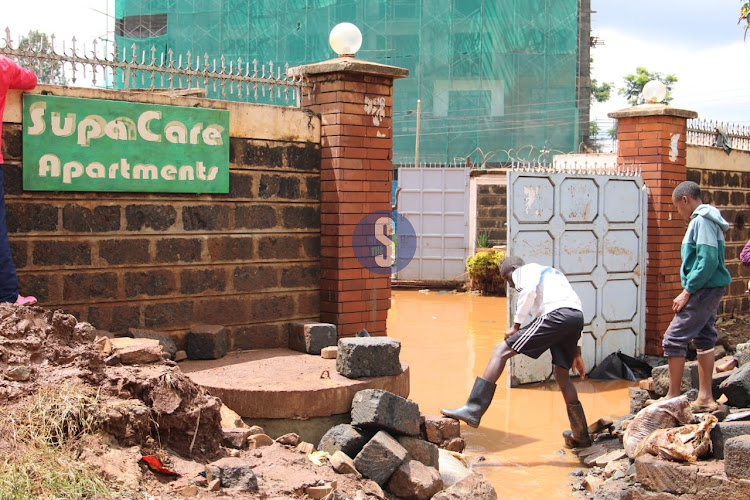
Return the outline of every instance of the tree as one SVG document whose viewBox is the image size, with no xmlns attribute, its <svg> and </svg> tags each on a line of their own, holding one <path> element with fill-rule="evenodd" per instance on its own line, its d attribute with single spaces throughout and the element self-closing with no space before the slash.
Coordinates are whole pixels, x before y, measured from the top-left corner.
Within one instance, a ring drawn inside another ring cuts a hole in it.
<svg viewBox="0 0 750 500">
<path fill-rule="evenodd" d="M 602 82 L 600 85 L 596 79 L 592 79 L 590 87 L 591 91 L 591 96 L 595 101 L 600 103 L 605 102 L 610 99 L 611 95 L 612 87 L 613 83 Z"/>
<path fill-rule="evenodd" d="M 18 64 L 35 72 L 39 83 L 63 85 L 67 84 L 67 81 L 63 74 L 61 61 L 41 59 L 30 57 L 17 57 Z M 37 30 L 29 31 L 27 38 L 22 36 L 18 46 L 19 51 L 30 51 L 42 54 L 48 54 L 52 53 L 52 46 L 46 33 Z"/>
<path fill-rule="evenodd" d="M 678 81 L 677 77 L 673 74 L 669 74 L 665 76 L 658 72 L 650 72 L 645 68 L 637 66 L 635 74 L 630 74 L 624 77 L 625 87 L 618 89 L 618 94 L 626 96 L 628 102 L 632 105 L 642 104 L 645 102 L 642 94 L 644 85 L 652 80 L 657 80 L 663 83 L 667 89 L 667 93 L 663 102 L 667 104 L 673 99 L 671 92 L 674 83 Z"/>
</svg>

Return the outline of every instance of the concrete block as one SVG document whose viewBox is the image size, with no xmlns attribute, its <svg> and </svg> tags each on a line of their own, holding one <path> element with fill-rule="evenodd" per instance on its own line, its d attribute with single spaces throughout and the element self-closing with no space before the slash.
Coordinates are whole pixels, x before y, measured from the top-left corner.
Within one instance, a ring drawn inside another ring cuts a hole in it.
<svg viewBox="0 0 750 500">
<path fill-rule="evenodd" d="M 686 494 L 695 493 L 698 469 L 694 466 L 686 465 L 661 459 L 648 454 L 644 454 L 636 458 L 635 462 L 636 472 L 636 480 L 650 489 L 657 492 L 663 492 L 677 494 L 681 495 Z"/>
<path fill-rule="evenodd" d="M 133 328 L 128 328 L 128 336 L 134 338 L 145 338 L 158 340 L 165 352 L 169 354 L 170 358 L 174 359 L 178 349 L 174 339 L 166 333 L 152 330 Z"/>
<path fill-rule="evenodd" d="M 439 473 L 436 469 L 429 467 L 418 461 L 406 459 L 401 464 L 391 476 L 388 482 L 386 489 L 398 497 L 407 499 L 418 500 L 428 500 L 435 494 L 442 489 L 443 484 Z"/>
<path fill-rule="evenodd" d="M 222 444 L 226 447 L 240 449 L 247 447 L 247 441 L 251 433 L 249 429 L 245 427 L 246 428 L 226 428 L 222 429 L 223 436 L 222 439 Z"/>
<path fill-rule="evenodd" d="M 327 347 L 324 347 L 321 351 L 321 357 L 325 359 L 336 359 L 337 357 L 338 351 L 338 347 L 336 346 L 331 346 Z"/>
<path fill-rule="evenodd" d="M 440 415 L 428 415 L 426 414 L 422 416 L 424 420 L 423 427 L 423 434 L 429 442 L 439 445 L 446 441 L 460 437 L 460 421 Z"/>
<path fill-rule="evenodd" d="M 737 421 L 735 422 L 720 422 L 711 430 L 711 435 L 713 454 L 714 458 L 725 459 L 725 451 L 724 449 L 726 441 L 734 437 L 746 435 L 750 435 L 750 421 Z"/>
<path fill-rule="evenodd" d="M 258 491 L 258 485 L 257 478 L 248 464 L 239 458 L 229 457 L 221 459 L 206 466 L 206 478 L 209 482 L 216 478 L 220 479 L 221 486 L 225 488 L 229 488 L 241 491 Z"/>
<path fill-rule="evenodd" d="M 366 389 L 356 393 L 352 401 L 351 420 L 352 425 L 368 429 L 383 430 L 398 434 L 414 436 L 418 436 L 420 432 L 420 423 L 421 419 L 418 405 L 414 402 L 384 390 L 376 389 Z"/>
<path fill-rule="evenodd" d="M 338 340 L 338 354 L 336 360 L 336 370 L 343 376 L 350 378 L 374 377 L 398 375 L 402 372 L 401 364 L 399 358 L 401 345 L 399 341 L 388 337 L 357 337 L 353 338 L 346 338 Z"/>
<path fill-rule="evenodd" d="M 340 451 L 352 458 L 356 456 L 367 442 L 373 437 L 375 431 L 369 431 L 358 429 L 349 424 L 340 424 L 331 428 L 324 434 L 319 443 L 317 449 L 333 455 L 336 451 Z"/>
<path fill-rule="evenodd" d="M 355 457 L 354 462 L 357 470 L 365 477 L 374 481 L 380 486 L 385 485 L 388 480 L 396 469 L 401 465 L 407 454 L 406 450 L 392 437 L 386 431 L 379 431 L 371 440 L 367 442 L 359 454 Z"/>
<path fill-rule="evenodd" d="M 397 440 L 407 451 L 407 457 L 417 461 L 429 467 L 439 470 L 439 449 L 437 445 L 415 437 L 407 436 L 398 436 Z"/>
<path fill-rule="evenodd" d="M 229 344 L 229 329 L 220 325 L 196 325 L 191 328 L 186 337 L 186 350 L 189 359 L 217 359 L 221 358 L 226 354 Z"/>
<path fill-rule="evenodd" d="M 725 472 L 730 479 L 745 479 L 750 480 L 750 435 L 743 435 L 730 438 L 725 441 L 724 448 L 724 456 Z"/>
<path fill-rule="evenodd" d="M 458 480 L 444 490 L 439 492 L 431 498 L 433 500 L 497 500 L 498 496 L 492 484 L 482 475 L 478 473 L 471 473 L 466 476 Z"/>
<path fill-rule="evenodd" d="M 337 345 L 337 330 L 335 325 L 327 323 L 309 322 L 292 322 L 290 325 L 288 345 L 291 350 L 317 355 L 321 354 L 321 349 Z"/>
<path fill-rule="evenodd" d="M 731 375 L 719 385 L 719 389 L 727 398 L 727 405 L 743 408 L 750 406 L 750 364 L 746 364 L 737 370 L 731 373 Z"/>
</svg>

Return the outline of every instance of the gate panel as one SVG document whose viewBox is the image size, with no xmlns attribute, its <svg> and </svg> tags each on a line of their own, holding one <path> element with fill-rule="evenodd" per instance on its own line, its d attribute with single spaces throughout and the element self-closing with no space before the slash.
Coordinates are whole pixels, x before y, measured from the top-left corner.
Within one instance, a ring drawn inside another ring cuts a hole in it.
<svg viewBox="0 0 750 500">
<path fill-rule="evenodd" d="M 565 274 L 582 301 L 585 325 L 583 332 L 582 355 L 588 372 L 610 353 L 618 351 L 631 356 L 642 354 L 645 344 L 645 284 L 647 197 L 641 176 L 509 171 L 508 176 L 508 246 L 510 254 L 520 256 L 526 261 L 556 267 Z M 512 386 L 546 380 L 552 376 L 551 356 L 547 353 L 537 360 L 519 355 L 511 359 L 509 380 Z M 512 299 L 508 301 L 509 313 L 515 310 L 516 294 L 512 294 Z"/>
<path fill-rule="evenodd" d="M 419 168 L 400 168 L 398 175 L 400 188 L 398 212 L 407 218 L 414 227 L 417 238 L 417 248 L 413 260 L 396 274 L 395 279 L 413 281 L 460 281 L 465 271 L 465 260 L 468 254 L 468 205 L 469 199 L 468 190 L 469 168 Z"/>
</svg>

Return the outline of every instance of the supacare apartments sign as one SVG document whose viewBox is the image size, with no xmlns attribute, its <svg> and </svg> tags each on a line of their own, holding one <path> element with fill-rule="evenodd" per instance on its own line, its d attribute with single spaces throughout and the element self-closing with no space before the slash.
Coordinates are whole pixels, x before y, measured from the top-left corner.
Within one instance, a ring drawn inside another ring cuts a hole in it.
<svg viewBox="0 0 750 500">
<path fill-rule="evenodd" d="M 24 98 L 23 139 L 24 190 L 62 191 L 229 193 L 229 112 L 225 110 L 170 106 L 114 101 L 25 94 Z"/>
</svg>

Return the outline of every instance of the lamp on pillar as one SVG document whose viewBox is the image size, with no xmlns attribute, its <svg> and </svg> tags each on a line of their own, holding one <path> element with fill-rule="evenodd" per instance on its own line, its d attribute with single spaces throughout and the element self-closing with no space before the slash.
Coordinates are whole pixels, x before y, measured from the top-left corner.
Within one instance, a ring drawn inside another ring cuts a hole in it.
<svg viewBox="0 0 750 500">
<path fill-rule="evenodd" d="M 356 53 L 360 48 L 362 44 L 362 36 L 360 30 L 352 23 L 345 22 L 335 25 L 329 34 L 329 43 L 332 49 L 341 57 L 354 57 Z"/>
<path fill-rule="evenodd" d="M 666 97 L 667 91 L 666 85 L 660 81 L 656 80 L 651 80 L 644 85 L 642 92 L 645 102 L 649 104 L 655 104 L 663 102 Z"/>
</svg>

